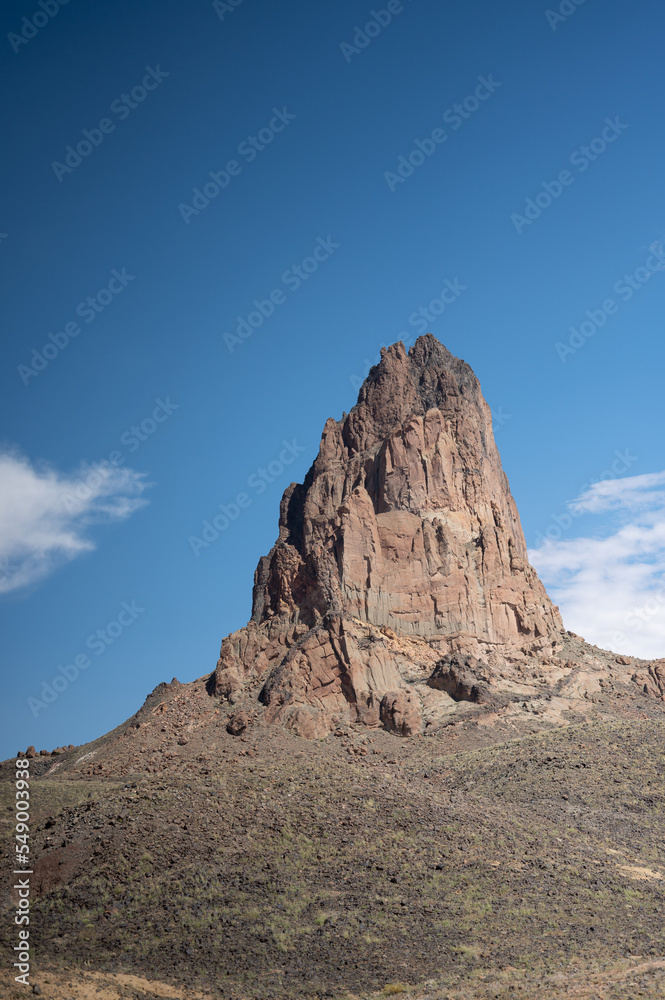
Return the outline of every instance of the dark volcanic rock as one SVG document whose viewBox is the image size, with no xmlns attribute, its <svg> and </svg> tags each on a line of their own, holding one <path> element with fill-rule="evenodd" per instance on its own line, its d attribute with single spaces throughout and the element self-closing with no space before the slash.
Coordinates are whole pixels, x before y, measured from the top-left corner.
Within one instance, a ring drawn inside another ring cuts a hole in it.
<svg viewBox="0 0 665 1000">
<path fill-rule="evenodd" d="M 477 703 L 486 703 L 491 701 L 488 685 L 490 669 L 472 656 L 457 653 L 448 655 L 439 661 L 427 682 L 428 686 L 438 690 L 445 691 L 454 701 L 467 701 Z"/>
</svg>

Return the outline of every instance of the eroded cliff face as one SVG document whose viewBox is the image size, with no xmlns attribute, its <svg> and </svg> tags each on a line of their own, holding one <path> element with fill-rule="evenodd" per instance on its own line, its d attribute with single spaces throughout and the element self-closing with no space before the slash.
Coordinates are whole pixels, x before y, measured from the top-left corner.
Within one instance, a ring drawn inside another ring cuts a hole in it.
<svg viewBox="0 0 665 1000">
<path fill-rule="evenodd" d="M 466 636 L 492 644 L 544 639 L 559 632 L 563 624 L 529 563 L 519 518 L 494 441 L 490 412 L 472 370 L 431 336 L 421 337 L 407 355 L 401 342 L 383 351 L 382 359 L 361 388 L 358 404 L 342 421 L 327 420 L 318 455 L 303 485 L 291 485 L 282 500 L 279 539 L 269 555 L 260 561 L 257 572 L 252 620 L 259 624 L 275 616 L 312 626 L 327 615 L 353 617 L 412 636 Z"/>
<path fill-rule="evenodd" d="M 401 342 L 386 349 L 361 388 L 357 405 L 339 421 L 329 419 L 324 428 L 319 453 L 303 484 L 290 484 L 281 502 L 278 540 L 270 553 L 260 560 L 255 577 L 252 619 L 246 628 L 225 639 L 212 685 L 216 693 L 232 699 L 255 690 L 269 717 L 281 720 L 306 735 L 323 735 L 343 717 L 389 727 L 406 735 L 420 730 L 437 697 L 444 708 L 448 693 L 424 683 L 442 657 L 456 653 L 474 656 L 487 670 L 532 655 L 550 656 L 564 631 L 561 620 L 529 562 L 519 517 L 494 441 L 490 412 L 473 371 L 430 335 L 419 338 L 408 354 Z"/>
</svg>

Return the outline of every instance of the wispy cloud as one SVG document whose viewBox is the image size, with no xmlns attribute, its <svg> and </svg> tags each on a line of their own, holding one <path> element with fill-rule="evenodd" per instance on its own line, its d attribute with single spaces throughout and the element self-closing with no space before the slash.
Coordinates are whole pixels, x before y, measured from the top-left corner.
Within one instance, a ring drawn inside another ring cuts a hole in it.
<svg viewBox="0 0 665 1000">
<path fill-rule="evenodd" d="M 594 517 L 593 531 L 582 537 L 544 542 L 541 547 L 530 551 L 530 558 L 555 602 L 559 604 L 566 626 L 601 647 L 646 658 L 665 657 L 665 472 L 597 482 L 569 506 L 579 514 Z"/>
<path fill-rule="evenodd" d="M 607 480 L 593 484 L 578 498 L 570 504 L 571 509 L 580 513 L 599 513 L 611 510 L 623 510 L 638 511 L 653 507 L 657 509 L 665 503 L 665 472 L 660 472 L 631 477 Z"/>
<path fill-rule="evenodd" d="M 125 519 L 147 502 L 141 495 L 148 485 L 143 474 L 128 468 L 112 467 L 108 463 L 97 466 L 83 466 L 68 477 L 43 464 L 35 465 L 15 451 L 0 452 L 0 593 L 6 593 L 34 584 L 48 575 L 61 564 L 96 548 L 91 536 L 93 526 Z"/>
</svg>

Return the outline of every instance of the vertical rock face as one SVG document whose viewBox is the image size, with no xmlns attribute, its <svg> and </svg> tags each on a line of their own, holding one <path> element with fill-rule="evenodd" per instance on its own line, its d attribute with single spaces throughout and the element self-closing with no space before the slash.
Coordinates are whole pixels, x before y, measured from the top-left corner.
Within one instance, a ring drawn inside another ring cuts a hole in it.
<svg viewBox="0 0 665 1000">
<path fill-rule="evenodd" d="M 417 693 L 403 677 L 421 672 L 423 684 L 441 655 L 458 652 L 478 656 L 491 665 L 512 653 L 551 650 L 563 625 L 528 559 L 520 521 L 494 441 L 490 411 L 472 369 L 429 335 L 419 338 L 408 353 L 401 342 L 386 349 L 361 388 L 356 406 L 341 421 L 327 420 L 318 455 L 303 484 L 291 484 L 282 497 L 278 539 L 271 552 L 260 560 L 255 576 L 252 619 L 248 626 L 224 641 L 212 689 L 231 699 L 257 687 L 267 712 L 306 735 L 317 735 L 348 716 L 407 735 L 419 731 L 426 700 L 436 697 L 432 687 Z"/>
<path fill-rule="evenodd" d="M 424 637 L 465 635 L 496 644 L 545 637 L 563 626 L 528 560 L 520 521 L 494 441 L 490 411 L 469 365 L 452 356 L 432 335 L 421 337 L 407 355 L 402 342 L 382 351 L 382 359 L 363 384 L 356 407 L 341 421 L 327 420 L 318 455 L 303 485 L 290 485 L 281 504 L 279 541 L 257 569 L 252 620 L 258 624 L 275 616 L 312 626 L 329 614 L 355 618 L 405 634 Z"/>
</svg>

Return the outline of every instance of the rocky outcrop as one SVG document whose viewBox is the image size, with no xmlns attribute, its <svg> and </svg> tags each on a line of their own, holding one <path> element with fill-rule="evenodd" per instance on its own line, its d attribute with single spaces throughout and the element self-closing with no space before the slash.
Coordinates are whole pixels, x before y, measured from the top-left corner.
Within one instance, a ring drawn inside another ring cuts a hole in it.
<svg viewBox="0 0 665 1000">
<path fill-rule="evenodd" d="M 429 334 L 407 351 L 401 342 L 386 349 L 361 388 L 357 405 L 339 421 L 327 420 L 317 457 L 302 484 L 290 484 L 281 501 L 278 540 L 256 569 L 251 623 L 224 640 L 217 668 L 209 686 L 212 693 L 234 703 L 254 699 L 264 706 L 265 721 L 277 721 L 309 737 L 323 735 L 344 718 L 410 735 L 419 732 L 451 699 L 482 700 L 486 688 L 472 673 L 480 664 L 505 664 L 528 655 L 551 655 L 562 635 L 562 622 L 528 560 L 520 519 L 493 438 L 491 415 L 473 371 Z M 454 654 L 473 657 L 459 676 L 434 666 Z"/>
<path fill-rule="evenodd" d="M 455 653 L 442 658 L 437 664 L 433 672 L 427 681 L 428 686 L 438 690 L 444 691 L 455 701 L 467 701 L 475 703 L 487 703 L 491 701 L 488 685 L 490 681 L 491 671 L 486 665 L 480 663 L 472 656 Z"/>
<path fill-rule="evenodd" d="M 525 638 L 546 639 L 561 631 L 561 620 L 529 563 L 519 518 L 494 442 L 490 412 L 472 370 L 429 335 L 419 339 L 407 354 L 401 342 L 384 351 L 381 363 L 373 369 L 361 389 L 357 406 L 343 420 L 326 422 L 318 456 L 302 485 L 294 484 L 285 492 L 281 506 L 279 540 L 257 569 L 252 619 L 259 624 L 273 617 L 313 625 L 328 614 L 354 617 L 407 634 L 423 636 L 467 636 L 490 643 L 524 642 Z"/>
<path fill-rule="evenodd" d="M 416 692 L 407 688 L 402 690 L 386 692 L 381 700 L 380 709 L 380 720 L 386 729 L 401 736 L 411 736 L 421 733 L 424 727 L 421 709 Z"/>
<path fill-rule="evenodd" d="M 635 683 L 646 693 L 665 701 L 665 661 L 661 660 L 650 664 L 644 665 L 642 669 L 634 674 L 632 678 Z"/>
</svg>

